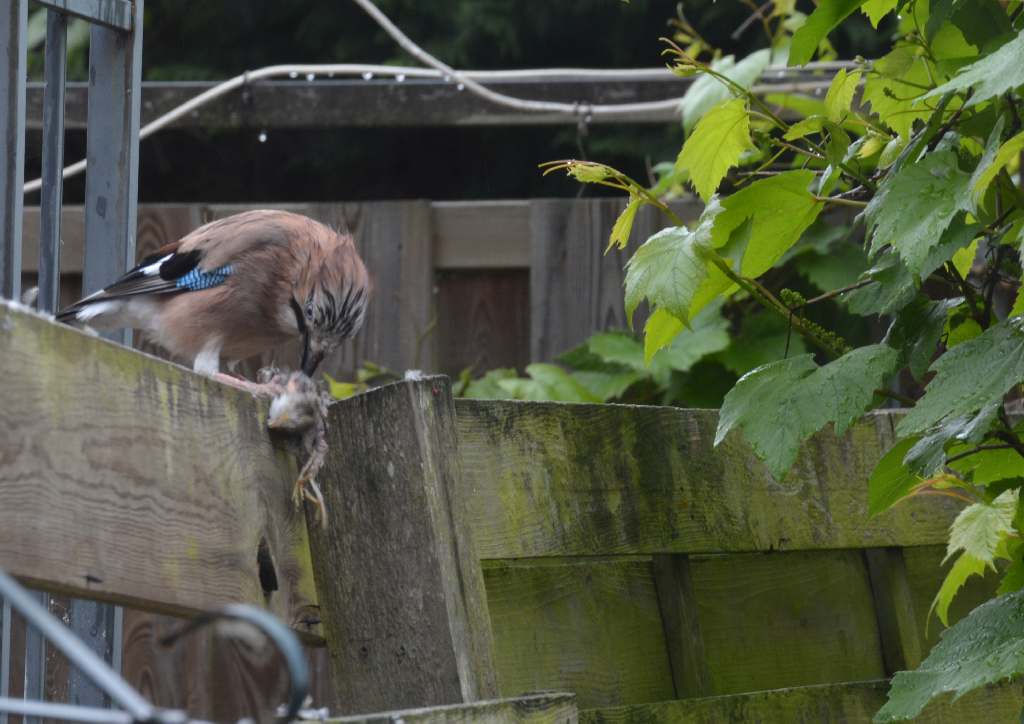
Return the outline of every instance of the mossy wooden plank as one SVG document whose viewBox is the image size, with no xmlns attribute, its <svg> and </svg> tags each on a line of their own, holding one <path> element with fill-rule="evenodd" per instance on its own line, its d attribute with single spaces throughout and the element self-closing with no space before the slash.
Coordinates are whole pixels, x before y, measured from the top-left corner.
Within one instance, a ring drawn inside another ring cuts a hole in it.
<svg viewBox="0 0 1024 724">
<path fill-rule="evenodd" d="M 885 673 L 890 676 L 901 670 L 917 667 L 922 660 L 921 641 L 915 606 L 902 549 L 896 548 L 865 549 L 864 556 L 869 575 L 885 665 Z"/>
<path fill-rule="evenodd" d="M 575 691 L 581 706 L 595 706 L 653 701 L 673 698 L 673 684 L 649 559 L 620 559 L 538 562 L 487 562 L 483 568 L 495 643 L 495 658 L 501 694 L 506 696 L 543 689 Z"/>
<path fill-rule="evenodd" d="M 709 695 L 710 687 L 705 651 L 697 613 L 697 603 L 694 591 L 688 556 L 679 554 L 656 554 L 652 561 L 666 644 L 671 666 L 676 698 L 688 698 Z"/>
<path fill-rule="evenodd" d="M 944 628 L 940 620 L 930 609 L 936 595 L 955 558 L 943 564 L 946 551 L 944 546 L 922 546 L 903 549 L 903 554 L 906 566 L 908 581 L 920 638 L 922 657 L 924 657 L 938 641 Z M 952 625 L 976 607 L 994 596 L 999 582 L 999 574 L 987 569 L 985 576 L 970 578 L 954 599 L 949 611 L 948 624 Z"/>
<path fill-rule="evenodd" d="M 492 652 L 493 648 L 484 585 L 468 522 L 467 502 L 460 494 L 460 471 L 450 385 L 446 377 L 430 377 L 388 385 L 336 403 L 331 409 L 328 434 L 330 449 L 320 479 L 327 510 L 328 526 L 315 526 L 315 511 L 308 510 L 311 550 L 335 692 L 346 713 L 404 707 L 444 705 L 492 698 L 498 695 Z"/>
<path fill-rule="evenodd" d="M 939 543 L 946 540 L 949 525 L 958 510 L 955 502 L 935 495 L 910 500 L 873 519 L 867 515 L 867 478 L 893 438 L 888 414 L 872 415 L 839 438 L 826 429 L 807 442 L 787 478 L 777 482 L 739 435 L 729 435 L 717 449 L 713 447 L 717 415 L 714 411 L 632 406 L 461 400 L 456 402 L 463 469 L 471 490 L 472 516 L 479 551 L 484 559 L 569 555 L 633 554 L 818 549 Z"/>
<path fill-rule="evenodd" d="M 690 571 L 712 694 L 728 694 L 795 686 L 875 679 L 885 676 L 869 581 L 863 560 L 859 551 L 824 551 L 691 557 Z"/>
<path fill-rule="evenodd" d="M 578 724 L 578 708 L 573 694 L 548 692 L 518 697 L 465 704 L 403 710 L 327 719 L 325 724 L 393 724 L 400 721 L 409 724 Z"/>
<path fill-rule="evenodd" d="M 733 695 L 580 711 L 580 724 L 720 724 L 724 722 L 752 722 L 796 724 L 870 724 L 875 713 L 885 703 L 888 681 L 876 681 L 793 688 Z M 1023 686 L 1015 684 L 987 687 L 973 692 L 954 703 L 947 699 L 934 702 L 914 721 L 918 724 L 963 724 L 971 722 L 984 722 L 988 724 L 1018 724 Z"/>
<path fill-rule="evenodd" d="M 304 521 L 290 500 L 297 465 L 284 442 L 271 437 L 265 427 L 266 404 L 190 371 L 55 323 L 0 303 L 0 545 L 0 566 L 35 587 L 182 616 L 232 601 L 265 605 L 299 628 L 316 602 Z M 271 557 L 276 581 L 265 593 L 256 556 L 262 540 Z"/>
</svg>

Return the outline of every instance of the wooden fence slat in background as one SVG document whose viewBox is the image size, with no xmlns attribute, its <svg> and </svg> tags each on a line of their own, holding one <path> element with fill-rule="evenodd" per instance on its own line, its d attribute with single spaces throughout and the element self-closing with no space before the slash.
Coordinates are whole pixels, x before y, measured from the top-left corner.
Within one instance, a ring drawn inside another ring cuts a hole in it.
<svg viewBox="0 0 1024 724">
<path fill-rule="evenodd" d="M 0 558 L 10 573 L 33 585 L 52 591 L 130 605 L 137 602 L 156 612 L 187 614 L 230 602 L 266 603 L 282 619 L 300 628 L 315 600 L 303 520 L 289 500 L 297 467 L 284 442 L 271 438 L 263 423 L 267 406 L 249 396 L 180 368 L 0 304 L 0 377 L 4 383 L 4 401 L 0 413 Z M 276 567 L 277 591 L 262 589 L 256 552 L 264 540 Z"/>
<path fill-rule="evenodd" d="M 954 501 L 933 496 L 913 498 L 872 519 L 867 512 L 867 480 L 877 461 L 891 444 L 892 430 L 888 413 L 873 414 L 839 438 L 828 428 L 813 436 L 803 447 L 794 466 L 784 479 L 776 481 L 740 435 L 732 434 L 714 448 L 717 411 L 637 406 L 456 400 L 463 473 L 474 489 L 472 519 L 481 558 L 672 553 L 699 553 L 850 548 L 943 544 L 958 508 Z"/>
<path fill-rule="evenodd" d="M 709 695 L 711 691 L 704 646 L 697 613 L 697 601 L 693 588 L 689 557 L 685 555 L 658 554 L 653 557 L 652 567 L 659 600 L 660 610 L 666 646 L 671 665 L 676 698 L 689 698 Z"/>
<path fill-rule="evenodd" d="M 578 724 L 578 713 L 574 695 L 570 693 L 545 692 L 504 699 L 478 702 L 467 704 L 383 712 L 357 716 L 326 719 L 326 724 L 392 724 L 396 722 L 407 724 Z"/>
<path fill-rule="evenodd" d="M 366 712 L 398 706 L 421 706 L 468 702 L 497 696 L 489 618 L 480 568 L 469 526 L 466 494 L 462 486 L 451 392 L 447 378 L 435 377 L 399 382 L 341 402 L 332 407 L 329 432 L 330 452 L 320 479 L 329 515 L 327 528 L 320 529 L 309 511 L 310 544 L 326 641 L 331 656 L 335 691 L 343 712 Z"/>
</svg>

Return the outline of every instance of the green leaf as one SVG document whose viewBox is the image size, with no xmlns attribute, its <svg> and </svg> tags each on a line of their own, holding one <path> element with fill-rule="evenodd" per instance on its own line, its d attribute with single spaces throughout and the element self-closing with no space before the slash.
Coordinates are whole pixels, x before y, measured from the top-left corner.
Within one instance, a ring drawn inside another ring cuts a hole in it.
<svg viewBox="0 0 1024 724">
<path fill-rule="evenodd" d="M 649 316 L 644 329 L 644 363 L 649 363 L 654 354 L 670 344 L 685 327 L 684 323 L 665 309 L 659 307 Z"/>
<path fill-rule="evenodd" d="M 660 369 L 670 369 L 686 373 L 698 362 L 705 357 L 726 349 L 730 343 L 730 337 L 728 331 L 728 321 L 720 315 L 721 303 L 708 307 L 695 317 L 690 329 L 681 330 L 668 348 L 661 351 L 654 357 L 652 365 L 656 372 Z"/>
<path fill-rule="evenodd" d="M 873 27 L 877 29 L 878 25 L 882 18 L 890 12 L 896 9 L 899 0 L 866 0 L 861 7 L 862 12 L 867 16 Z"/>
<path fill-rule="evenodd" d="M 847 74 L 845 69 L 841 69 L 834 77 L 825 98 L 825 102 L 828 118 L 837 123 L 841 121 L 849 114 L 852 101 L 862 75 L 861 71 L 857 70 Z"/>
<path fill-rule="evenodd" d="M 834 423 L 837 434 L 841 434 L 870 405 L 875 390 L 892 371 L 898 359 L 897 351 L 885 345 L 869 345 L 855 349 L 825 366 L 818 367 L 810 354 L 779 361 L 758 368 L 742 377 L 726 397 L 721 410 L 715 443 L 719 444 L 729 431 L 738 427 L 775 476 L 780 479 L 795 460 L 801 442 L 829 422 Z"/>
<path fill-rule="evenodd" d="M 732 96 L 731 89 L 712 75 L 702 74 L 690 85 L 680 102 L 679 108 L 681 112 L 685 132 L 688 137 L 698 121 L 711 109 Z M 771 60 L 771 52 L 768 48 L 751 53 L 737 64 L 733 55 L 728 55 L 711 62 L 711 69 L 745 88 L 749 88 L 758 78 Z"/>
<path fill-rule="evenodd" d="M 608 251 L 616 246 L 620 249 L 625 249 L 628 243 L 632 227 L 638 210 L 642 204 L 641 198 L 637 196 L 631 196 L 630 200 L 615 222 L 612 229 L 609 239 Z"/>
<path fill-rule="evenodd" d="M 950 80 L 924 95 L 924 99 L 941 96 L 951 92 L 963 92 L 973 88 L 974 94 L 965 101 L 964 107 L 970 107 L 1024 84 L 1024 63 L 1020 62 L 1024 54 L 1024 30 L 1013 39 L 1001 46 L 998 50 L 963 68 Z"/>
<path fill-rule="evenodd" d="M 956 251 L 951 258 L 951 262 L 958 272 L 960 276 L 966 278 L 972 267 L 974 261 L 977 255 L 979 238 L 975 238 L 969 245 Z"/>
<path fill-rule="evenodd" d="M 923 94 L 921 87 L 929 85 L 930 79 L 927 63 L 916 46 L 904 44 L 897 46 L 888 54 L 874 63 L 865 83 L 862 94 L 862 102 L 870 106 L 872 111 L 886 125 L 904 139 L 909 137 L 915 120 L 926 120 L 932 112 L 924 105 L 915 105 L 914 101 Z"/>
<path fill-rule="evenodd" d="M 748 219 L 752 220 L 750 238 L 743 256 L 740 270 L 745 276 L 758 277 L 772 267 L 814 221 L 825 206 L 807 190 L 816 177 L 812 170 L 797 170 L 758 180 L 721 201 L 723 209 L 714 220 L 712 236 L 713 246 L 722 246 L 734 231 Z"/>
<path fill-rule="evenodd" d="M 826 117 L 818 115 L 813 115 L 805 118 L 794 124 L 788 129 L 784 135 L 785 140 L 797 140 L 812 134 L 821 132 L 827 119 Z"/>
<path fill-rule="evenodd" d="M 571 373 L 571 378 L 580 384 L 598 400 L 604 402 L 621 397 L 628 388 L 645 377 L 642 373 L 631 371 L 613 373 L 596 371 L 576 371 Z"/>
<path fill-rule="evenodd" d="M 620 364 L 638 370 L 645 370 L 645 365 L 643 349 L 639 341 L 629 333 L 612 331 L 597 333 L 591 336 L 586 343 L 589 351 L 605 361 Z"/>
<path fill-rule="evenodd" d="M 951 150 L 936 150 L 917 162 L 907 164 L 894 173 L 887 176 L 864 212 L 871 234 L 871 251 L 876 254 L 884 245 L 892 245 L 912 273 L 921 275 L 930 250 L 937 245 L 943 233 L 965 204 L 965 194 L 970 176 L 959 169 L 955 152 Z"/>
<path fill-rule="evenodd" d="M 1024 147 L 1024 130 L 1000 146 L 992 161 L 983 168 L 981 162 L 971 180 L 972 197 L 977 205 L 988 187 L 1000 171 L 1018 157 Z"/>
<path fill-rule="evenodd" d="M 801 355 L 807 352 L 806 345 L 802 337 L 795 332 L 790 331 L 787 320 L 772 312 L 763 311 L 745 315 L 742 319 L 740 329 L 733 342 L 729 347 L 717 355 L 718 359 L 730 370 L 741 375 L 761 366 L 781 359 L 786 356 L 788 342 L 789 356 Z"/>
<path fill-rule="evenodd" d="M 960 550 L 993 568 L 997 548 L 1002 540 L 1013 531 L 1013 521 L 1018 501 L 1018 490 L 1007 490 L 990 503 L 986 502 L 979 502 L 964 508 L 958 515 L 951 526 L 946 561 Z"/>
<path fill-rule="evenodd" d="M 978 485 L 987 485 L 997 481 L 1024 477 L 1024 459 L 1014 449 L 986 449 L 948 463 L 947 466 L 954 470 L 964 478 Z M 951 456 L 972 449 L 975 444 L 961 443 L 950 448 L 949 452 Z"/>
<path fill-rule="evenodd" d="M 815 51 L 823 39 L 843 20 L 865 2 L 865 0 L 822 0 L 814 11 L 793 36 L 790 48 L 788 65 L 792 66 L 804 64 L 811 60 Z"/>
<path fill-rule="evenodd" d="M 505 399 L 509 398 L 509 393 L 499 385 L 499 381 L 504 380 L 515 379 L 517 375 L 516 369 L 506 368 L 489 370 L 484 376 L 479 379 L 471 381 L 464 391 L 464 396 L 468 398 L 481 399 Z"/>
<path fill-rule="evenodd" d="M 689 170 L 691 183 L 703 200 L 707 201 L 715 192 L 730 168 L 736 165 L 744 151 L 754 147 L 750 137 L 749 120 L 745 99 L 735 99 L 715 107 L 699 121 L 694 131 L 687 139 L 677 159 L 677 166 Z"/>
<path fill-rule="evenodd" d="M 968 318 L 953 327 L 948 331 L 946 342 L 947 349 L 951 349 L 961 344 L 977 337 L 981 335 L 983 331 L 980 325 L 972 318 Z"/>
<path fill-rule="evenodd" d="M 956 561 L 950 569 L 933 601 L 929 611 L 929 618 L 933 611 L 945 627 L 949 625 L 948 613 L 949 608 L 959 591 L 970 577 L 978 575 L 984 575 L 986 567 L 985 562 L 963 553 Z"/>
<path fill-rule="evenodd" d="M 601 402 L 600 398 L 594 394 L 578 381 L 574 379 L 564 370 L 556 365 L 541 363 L 535 363 L 527 366 L 526 371 L 530 376 L 531 380 L 515 379 L 500 380 L 498 384 L 507 391 L 513 393 L 515 399 L 568 401 L 573 402 Z"/>
<path fill-rule="evenodd" d="M 901 351 L 900 365 L 908 367 L 913 377 L 920 380 L 927 370 L 935 353 L 946 323 L 948 312 L 964 301 L 960 297 L 937 301 L 932 301 L 919 295 L 899 313 L 887 332 L 883 342 Z"/>
<path fill-rule="evenodd" d="M 878 314 L 891 314 L 900 310 L 915 298 L 917 290 L 914 278 L 894 252 L 885 252 L 874 266 L 863 274 L 864 279 L 873 279 L 877 282 L 851 292 L 844 297 L 849 310 L 855 314 L 866 316 Z"/>
<path fill-rule="evenodd" d="M 1014 319 L 1000 322 L 992 326 L 981 335 L 961 344 L 942 355 L 931 367 L 937 373 L 929 383 L 924 395 L 897 426 L 897 433 L 902 436 L 923 432 L 938 425 L 943 419 L 975 412 L 1001 399 L 1008 390 L 1024 378 L 1024 320 Z"/>
<path fill-rule="evenodd" d="M 989 601 L 979 606 L 948 630 L 917 669 L 897 673 L 892 682 L 887 703 L 875 716 L 876 723 L 913 718 L 920 714 L 928 703 L 943 694 L 952 693 L 955 699 L 973 690 L 1011 678 L 1024 671 L 1024 631 L 1019 623 L 1024 617 L 1024 592 L 1013 592 Z M 968 576 L 962 574 L 961 583 Z"/>
<path fill-rule="evenodd" d="M 903 463 L 905 456 L 918 440 L 915 436 L 898 441 L 876 464 L 869 480 L 868 513 L 873 516 L 883 512 L 911 494 L 923 480 Z"/>
<path fill-rule="evenodd" d="M 650 237 L 633 255 L 626 264 L 625 290 L 625 308 L 630 321 L 637 306 L 645 297 L 655 308 L 662 308 L 685 323 L 690 320 L 693 298 L 709 274 L 703 259 L 711 243 L 711 230 L 719 208 L 717 204 L 709 204 L 695 229 L 691 231 L 684 226 L 665 229 Z"/>
<path fill-rule="evenodd" d="M 978 413 L 968 413 L 955 417 L 946 418 L 934 428 L 929 429 L 926 434 L 909 450 L 903 462 L 910 469 L 923 476 L 930 477 L 935 474 L 945 461 L 947 444 L 955 440 L 975 445 L 986 434 L 997 413 L 997 404 L 989 404 Z"/>
</svg>

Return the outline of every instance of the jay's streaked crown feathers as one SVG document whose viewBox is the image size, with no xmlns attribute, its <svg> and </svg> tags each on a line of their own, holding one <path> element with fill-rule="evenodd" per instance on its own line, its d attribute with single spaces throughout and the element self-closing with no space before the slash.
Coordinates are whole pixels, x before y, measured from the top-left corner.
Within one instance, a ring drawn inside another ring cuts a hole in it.
<svg viewBox="0 0 1024 724">
<path fill-rule="evenodd" d="M 259 210 L 245 212 L 201 226 L 175 243 L 166 244 L 112 284 L 61 311 L 57 316 L 60 321 L 84 323 L 100 328 L 134 327 L 174 355 L 191 361 L 195 371 L 217 374 L 222 359 L 231 363 L 257 354 L 299 335 L 303 341 L 302 371 L 311 375 L 325 355 L 334 350 L 342 340 L 355 334 L 363 324 L 369 292 L 368 274 L 349 234 L 341 234 L 307 217 L 283 211 Z"/>
</svg>

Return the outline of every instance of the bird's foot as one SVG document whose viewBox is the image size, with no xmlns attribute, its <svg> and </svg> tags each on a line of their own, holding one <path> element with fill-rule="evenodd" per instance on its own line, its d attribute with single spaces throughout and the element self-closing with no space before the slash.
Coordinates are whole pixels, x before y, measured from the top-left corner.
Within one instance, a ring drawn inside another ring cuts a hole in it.
<svg viewBox="0 0 1024 724">
<path fill-rule="evenodd" d="M 317 510 L 317 517 L 322 528 L 327 529 L 327 512 L 325 502 L 322 494 L 314 479 L 300 476 L 296 481 L 293 491 L 293 500 L 296 506 L 300 506 L 303 500 L 308 500 L 316 506 Z"/>
<path fill-rule="evenodd" d="M 271 398 L 280 393 L 279 387 L 270 383 L 256 383 L 240 377 L 220 372 L 216 372 L 212 377 L 215 380 L 222 383 L 253 395 L 259 397 Z"/>
</svg>

